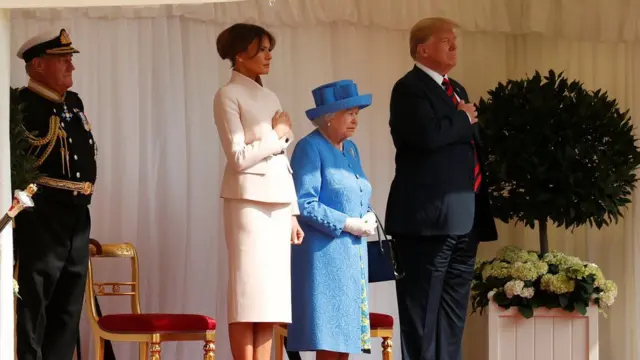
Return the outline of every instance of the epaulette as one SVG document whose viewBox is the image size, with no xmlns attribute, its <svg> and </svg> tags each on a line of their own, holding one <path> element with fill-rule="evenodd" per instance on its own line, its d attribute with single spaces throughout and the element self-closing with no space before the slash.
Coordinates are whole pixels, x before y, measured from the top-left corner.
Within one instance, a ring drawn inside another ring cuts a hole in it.
<svg viewBox="0 0 640 360">
<path fill-rule="evenodd" d="M 75 101 L 82 102 L 82 101 L 78 93 L 68 90 L 66 91 L 65 97 L 66 101 Z"/>
</svg>

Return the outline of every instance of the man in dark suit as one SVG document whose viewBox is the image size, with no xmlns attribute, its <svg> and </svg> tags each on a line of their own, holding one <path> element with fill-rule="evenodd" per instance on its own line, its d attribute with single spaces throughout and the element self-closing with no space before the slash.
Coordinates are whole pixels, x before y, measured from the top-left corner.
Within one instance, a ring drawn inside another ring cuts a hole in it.
<svg viewBox="0 0 640 360">
<path fill-rule="evenodd" d="M 391 186 L 386 212 L 386 229 L 397 241 L 398 255 L 406 275 L 396 283 L 402 342 L 402 360 L 458 360 L 461 356 L 461 344 L 478 242 L 497 240 L 497 233 L 490 207 L 489 195 L 483 178 L 482 151 L 478 130 L 477 113 L 464 88 L 447 75 L 456 64 L 456 24 L 444 18 L 428 18 L 420 21 L 412 28 L 410 36 L 410 54 L 416 63 L 413 69 L 396 82 L 392 91 L 390 105 L 390 129 L 396 152 L 396 174 Z"/>
</svg>

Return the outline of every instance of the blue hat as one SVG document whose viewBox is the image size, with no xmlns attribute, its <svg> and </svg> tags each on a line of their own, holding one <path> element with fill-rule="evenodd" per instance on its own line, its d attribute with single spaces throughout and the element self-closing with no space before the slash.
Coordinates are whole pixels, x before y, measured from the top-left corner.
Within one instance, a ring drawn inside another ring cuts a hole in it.
<svg viewBox="0 0 640 360">
<path fill-rule="evenodd" d="M 311 121 L 324 115 L 342 110 L 358 107 L 360 109 L 368 107 L 372 101 L 372 94 L 359 95 L 355 82 L 351 80 L 342 80 L 330 83 L 315 88 L 312 92 L 316 107 L 305 111 L 306 115 Z"/>
</svg>

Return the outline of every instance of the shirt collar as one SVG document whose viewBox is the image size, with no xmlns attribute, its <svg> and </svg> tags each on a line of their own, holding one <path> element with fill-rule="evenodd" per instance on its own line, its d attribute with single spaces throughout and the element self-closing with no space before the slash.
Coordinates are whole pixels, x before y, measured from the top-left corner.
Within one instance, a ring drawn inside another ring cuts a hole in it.
<svg viewBox="0 0 640 360">
<path fill-rule="evenodd" d="M 237 82 L 246 84 L 250 86 L 254 86 L 256 85 L 262 87 L 263 87 L 263 85 L 260 76 L 258 76 L 256 80 L 254 80 L 235 70 L 232 71 L 231 80 L 233 82 Z"/>
<path fill-rule="evenodd" d="M 442 86 L 443 79 L 447 78 L 448 80 L 448 75 L 444 75 L 444 76 L 420 63 L 416 62 L 415 65 L 422 70 L 434 80 L 438 84 Z"/>
<path fill-rule="evenodd" d="M 30 90 L 39 95 L 49 100 L 57 103 L 61 103 L 64 101 L 66 93 L 61 95 L 56 92 L 48 87 L 32 79 L 30 79 L 27 86 Z"/>
</svg>

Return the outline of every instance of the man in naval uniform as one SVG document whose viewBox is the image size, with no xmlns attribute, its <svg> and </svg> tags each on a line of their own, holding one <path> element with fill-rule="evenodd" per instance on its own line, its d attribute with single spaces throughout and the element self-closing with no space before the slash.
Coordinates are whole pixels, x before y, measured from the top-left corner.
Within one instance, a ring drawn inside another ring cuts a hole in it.
<svg viewBox="0 0 640 360">
<path fill-rule="evenodd" d="M 25 42 L 16 55 L 25 61 L 29 81 L 28 86 L 20 90 L 19 96 L 24 105 L 24 125 L 32 135 L 29 139 L 32 146 L 31 152 L 36 155 L 39 172 L 43 175 L 38 182 L 39 190 L 34 196 L 35 207 L 15 218 L 14 241 L 17 247 L 18 275 L 21 297 L 17 302 L 17 354 L 19 360 L 71 360 L 75 349 L 83 301 L 89 254 L 90 217 L 89 208 L 96 178 L 96 162 L 97 148 L 82 101 L 77 93 L 68 90 L 73 84 L 72 74 L 74 70 L 72 55 L 77 53 L 66 31 L 62 29 L 53 33 L 38 35 Z"/>
</svg>

